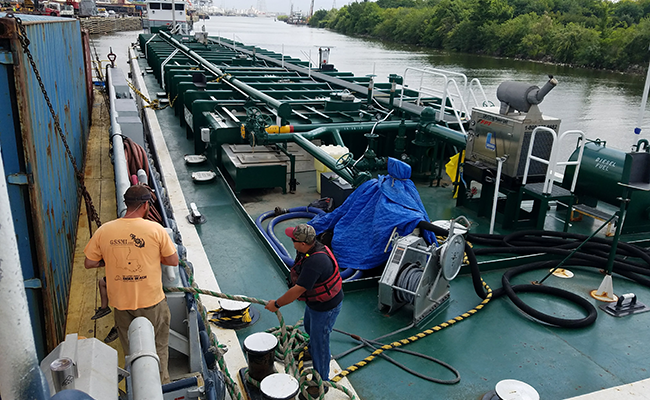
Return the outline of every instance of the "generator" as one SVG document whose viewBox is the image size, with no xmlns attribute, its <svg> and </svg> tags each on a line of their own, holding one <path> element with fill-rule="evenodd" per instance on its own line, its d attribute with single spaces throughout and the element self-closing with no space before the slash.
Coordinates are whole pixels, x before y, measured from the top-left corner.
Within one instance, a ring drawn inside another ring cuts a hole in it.
<svg viewBox="0 0 650 400">
<path fill-rule="evenodd" d="M 511 178 L 504 183 L 519 182 L 523 175 L 532 132 L 536 127 L 543 126 L 558 132 L 561 119 L 543 115 L 538 106 L 546 94 L 557 85 L 557 81 L 551 77 L 541 89 L 536 86 L 518 82 L 502 82 L 497 91 L 497 96 L 501 103 L 501 107 L 481 107 L 473 108 L 467 140 L 465 164 L 477 169 L 497 169 L 497 158 L 505 158 L 502 169 L 503 176 Z M 553 143 L 551 134 L 547 132 L 540 132 L 536 138 L 532 154 L 540 158 L 549 159 Z M 546 165 L 538 162 L 531 162 L 529 173 L 530 178 L 537 176 L 543 177 L 546 171 Z"/>
</svg>

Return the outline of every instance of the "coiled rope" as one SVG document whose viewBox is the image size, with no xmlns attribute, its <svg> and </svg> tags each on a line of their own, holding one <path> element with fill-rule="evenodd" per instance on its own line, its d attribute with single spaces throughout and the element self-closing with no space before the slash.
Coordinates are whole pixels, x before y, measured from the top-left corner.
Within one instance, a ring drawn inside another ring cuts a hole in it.
<svg viewBox="0 0 650 400">
<path fill-rule="evenodd" d="M 299 331 L 300 319 L 297 324 L 292 326 L 287 326 L 279 309 L 276 313 L 280 326 L 266 331 L 275 335 L 278 339 L 278 351 L 284 360 L 285 372 L 295 377 L 299 382 L 302 393 L 307 399 L 315 399 L 305 390 L 310 386 L 319 386 L 319 394 L 318 399 L 323 399 L 324 395 L 323 387 L 326 385 L 342 391 L 352 400 L 356 398 L 350 390 L 335 382 L 323 381 L 317 371 L 312 368 L 304 369 L 302 361 L 306 339 L 303 333 Z M 237 301 L 266 305 L 269 301 L 243 296 L 237 296 L 201 289 L 194 282 L 192 271 L 185 262 L 181 262 L 190 279 L 190 287 L 163 288 L 167 292 L 182 292 L 192 294 L 197 302 L 200 313 L 204 321 L 208 320 L 207 313 L 198 296 L 200 294 Z M 241 391 L 231 376 L 223 359 L 223 346 L 219 344 L 215 334 L 207 323 L 206 328 L 212 344 L 211 351 L 215 354 L 218 364 L 226 379 L 226 384 L 232 397 L 238 400 L 242 399 Z M 247 381 L 259 388 L 259 383 L 247 375 Z M 299 362 L 295 361 L 295 354 L 299 355 Z M 308 379 L 308 374 L 312 374 L 312 380 Z"/>
</svg>

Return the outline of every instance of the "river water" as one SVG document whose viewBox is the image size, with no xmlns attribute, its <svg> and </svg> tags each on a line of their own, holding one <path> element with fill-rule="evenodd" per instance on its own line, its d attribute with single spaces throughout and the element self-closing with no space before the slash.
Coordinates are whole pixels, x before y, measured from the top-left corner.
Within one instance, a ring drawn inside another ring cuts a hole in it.
<svg viewBox="0 0 650 400">
<path fill-rule="evenodd" d="M 407 67 L 420 68 L 435 68 L 464 73 L 469 79 L 478 78 L 485 90 L 488 98 L 497 105 L 496 90 L 501 81 L 513 80 L 541 86 L 548 80 L 548 75 L 552 75 L 560 82 L 539 106 L 543 114 L 562 119 L 561 131 L 575 129 L 583 131 L 588 138 L 606 140 L 609 147 L 627 150 L 640 138 L 650 138 L 650 120 L 643 120 L 641 135 L 634 135 L 634 129 L 638 124 L 645 76 L 635 76 L 508 59 L 503 59 L 473 55 L 451 54 L 341 35 L 331 31 L 287 24 L 270 18 L 224 17 L 213 17 L 195 24 L 195 30 L 201 30 L 204 24 L 210 36 L 220 36 L 306 60 L 311 56 L 312 60 L 318 61 L 318 46 L 327 46 L 332 48 L 329 62 L 341 71 L 350 71 L 357 75 L 375 74 L 377 82 L 387 82 L 389 73 L 403 75 Z M 93 38 L 101 59 L 106 59 L 110 46 L 118 56 L 118 62 L 126 60 L 126 46 L 135 40 L 137 32 L 122 32 Z M 419 76 L 406 82 L 412 87 L 419 87 Z"/>
</svg>

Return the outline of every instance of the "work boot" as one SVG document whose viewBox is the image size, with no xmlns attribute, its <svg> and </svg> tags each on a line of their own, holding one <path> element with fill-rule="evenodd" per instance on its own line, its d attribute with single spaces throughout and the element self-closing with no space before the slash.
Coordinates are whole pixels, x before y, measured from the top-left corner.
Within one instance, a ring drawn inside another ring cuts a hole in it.
<svg viewBox="0 0 650 400">
<path fill-rule="evenodd" d="M 105 343 L 110 343 L 112 342 L 118 338 L 118 333 L 116 328 L 114 325 L 114 328 L 113 326 L 104 340 Z"/>
<path fill-rule="evenodd" d="M 105 316 L 111 313 L 111 311 L 110 307 L 102 308 L 101 307 L 97 309 L 95 313 L 91 318 L 91 320 L 96 320 Z"/>
</svg>

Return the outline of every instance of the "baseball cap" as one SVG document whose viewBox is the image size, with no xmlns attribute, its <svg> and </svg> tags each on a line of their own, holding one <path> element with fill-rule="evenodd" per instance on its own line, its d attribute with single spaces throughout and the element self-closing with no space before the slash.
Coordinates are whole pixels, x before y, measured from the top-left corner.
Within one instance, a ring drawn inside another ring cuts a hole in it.
<svg viewBox="0 0 650 400">
<path fill-rule="evenodd" d="M 300 224 L 295 227 L 290 227 L 285 230 L 285 234 L 293 239 L 298 242 L 312 243 L 315 239 L 316 235 L 315 231 L 313 227 L 307 224 Z"/>
<path fill-rule="evenodd" d="M 151 192 L 146 186 L 142 185 L 134 185 L 129 187 L 124 194 L 124 198 L 125 202 L 133 204 L 137 204 L 146 202 L 152 198 Z"/>
</svg>

